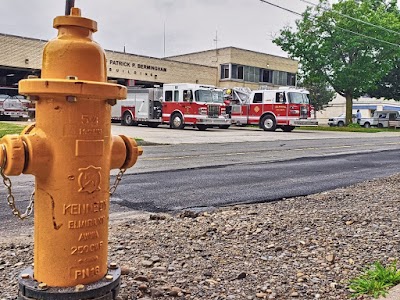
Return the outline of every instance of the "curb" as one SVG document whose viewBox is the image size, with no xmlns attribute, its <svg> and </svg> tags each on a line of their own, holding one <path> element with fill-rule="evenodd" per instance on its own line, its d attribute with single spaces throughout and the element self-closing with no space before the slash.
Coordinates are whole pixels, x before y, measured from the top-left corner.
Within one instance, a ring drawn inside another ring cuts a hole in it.
<svg viewBox="0 0 400 300">
<path fill-rule="evenodd" d="M 386 297 L 381 296 L 377 299 L 380 300 L 399 300 L 400 298 L 400 285 L 397 285 L 389 290 L 389 292 L 386 296 Z"/>
</svg>

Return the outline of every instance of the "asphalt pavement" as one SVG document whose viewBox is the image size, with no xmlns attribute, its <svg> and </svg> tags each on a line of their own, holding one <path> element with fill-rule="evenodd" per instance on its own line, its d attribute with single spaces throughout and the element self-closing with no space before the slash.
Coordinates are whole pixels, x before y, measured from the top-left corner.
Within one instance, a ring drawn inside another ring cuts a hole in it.
<svg viewBox="0 0 400 300">
<path fill-rule="evenodd" d="M 321 157 L 311 157 L 269 162 L 245 163 L 176 170 L 158 171 L 140 174 L 130 174 L 125 176 L 111 198 L 111 203 L 131 209 L 158 212 L 177 211 L 189 209 L 205 208 L 247 203 L 262 203 L 281 199 L 308 195 L 347 186 L 369 180 L 390 176 L 399 172 L 398 167 L 400 158 L 398 150 L 389 150 L 364 153 L 346 154 Z"/>
</svg>

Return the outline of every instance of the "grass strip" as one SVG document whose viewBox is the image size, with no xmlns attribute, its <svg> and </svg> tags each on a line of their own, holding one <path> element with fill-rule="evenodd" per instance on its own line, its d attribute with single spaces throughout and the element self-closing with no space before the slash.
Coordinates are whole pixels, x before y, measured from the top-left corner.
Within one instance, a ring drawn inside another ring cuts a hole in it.
<svg viewBox="0 0 400 300">
<path fill-rule="evenodd" d="M 348 132 L 356 132 L 367 133 L 388 132 L 400 132 L 400 130 L 398 130 L 390 128 L 365 128 L 358 125 L 359 126 L 343 126 L 345 127 L 331 126 L 333 127 L 327 126 L 307 127 L 299 127 L 296 129 L 301 130 L 308 130 L 327 131 Z"/>
<path fill-rule="evenodd" d="M 21 132 L 25 126 L 12 123 L 10 123 L 0 122 L 0 138 L 8 134 L 17 134 L 21 133 Z"/>
<path fill-rule="evenodd" d="M 359 276 L 351 280 L 349 286 L 351 293 L 352 291 L 351 297 L 356 298 L 363 295 L 368 295 L 377 298 L 380 296 L 384 296 L 388 293 L 388 289 L 400 283 L 400 271 L 396 267 L 397 263 L 396 261 L 387 266 L 383 266 L 380 262 L 376 262 L 370 266 Z"/>
</svg>

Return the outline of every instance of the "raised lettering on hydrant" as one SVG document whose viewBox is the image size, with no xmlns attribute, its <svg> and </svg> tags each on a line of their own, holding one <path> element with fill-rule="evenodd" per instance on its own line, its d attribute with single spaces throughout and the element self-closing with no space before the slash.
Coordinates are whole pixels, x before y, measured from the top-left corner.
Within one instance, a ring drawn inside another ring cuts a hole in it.
<svg viewBox="0 0 400 300">
<path fill-rule="evenodd" d="M 7 135 L 1 141 L 0 161 L 7 159 L 2 171 L 7 175 L 33 174 L 35 178 L 34 239 L 34 269 L 33 274 L 35 282 L 45 283 L 43 290 L 52 287 L 73 287 L 95 283 L 107 277 L 109 269 L 107 263 L 110 175 L 111 168 L 124 170 L 133 166 L 142 151 L 130 137 L 111 135 L 111 105 L 115 104 L 115 100 L 126 98 L 126 87 L 107 82 L 105 51 L 92 39 L 92 35 L 97 29 L 97 22 L 82 17 L 79 8 L 71 8 L 71 15 L 55 17 L 54 26 L 58 31 L 58 37 L 47 43 L 44 49 L 41 78 L 31 78 L 19 82 L 19 92 L 36 100 L 36 124 L 27 128 L 21 135 Z"/>
</svg>

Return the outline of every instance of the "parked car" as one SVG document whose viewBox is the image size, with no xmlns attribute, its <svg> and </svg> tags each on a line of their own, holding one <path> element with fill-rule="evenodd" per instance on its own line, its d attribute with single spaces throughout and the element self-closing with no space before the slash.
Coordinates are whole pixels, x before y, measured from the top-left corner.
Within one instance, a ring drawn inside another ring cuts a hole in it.
<svg viewBox="0 0 400 300">
<path fill-rule="evenodd" d="M 346 122 L 345 121 L 345 114 L 341 114 L 341 115 L 337 117 L 331 118 L 328 121 L 328 125 L 331 126 L 336 126 L 340 127 L 345 126 Z M 369 127 L 374 126 L 374 118 L 361 118 L 360 122 L 360 126 L 362 126 L 366 128 L 371 128 Z M 355 114 L 353 114 L 352 117 L 352 121 L 353 123 L 357 123 L 357 118 Z"/>
<path fill-rule="evenodd" d="M 331 118 L 328 121 L 328 125 L 332 127 L 332 126 L 336 126 L 341 127 L 345 126 L 346 122 L 346 117 L 344 113 L 337 117 Z M 355 123 L 357 121 L 356 116 L 354 113 L 352 116 L 352 122 Z"/>
</svg>

